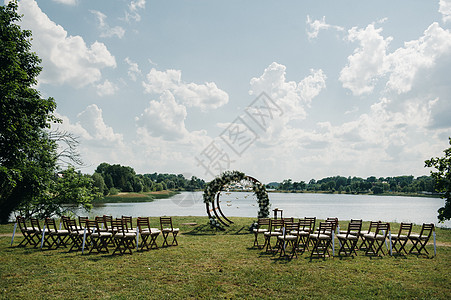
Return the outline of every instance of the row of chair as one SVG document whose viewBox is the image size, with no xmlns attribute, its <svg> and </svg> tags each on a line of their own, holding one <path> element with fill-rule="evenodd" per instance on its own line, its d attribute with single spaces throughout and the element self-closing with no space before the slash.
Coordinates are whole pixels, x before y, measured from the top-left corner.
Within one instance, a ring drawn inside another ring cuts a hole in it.
<svg viewBox="0 0 451 300">
<path fill-rule="evenodd" d="M 136 227 L 133 227 L 133 218 L 128 216 L 122 216 L 120 219 L 105 215 L 91 220 L 86 217 L 78 217 L 78 220 L 63 216 L 58 227 L 55 219 L 47 218 L 43 221 L 45 226 L 41 227 L 41 221 L 36 218 L 31 218 L 29 225 L 24 217 L 20 216 L 16 217 L 16 223 L 19 227 L 24 239 L 20 242 L 18 246 L 23 246 L 30 245 L 36 247 L 45 248 L 49 249 L 70 246 L 69 251 L 82 251 L 89 250 L 88 254 L 94 252 L 101 253 L 109 253 L 109 246 L 114 247 L 113 254 L 117 253 L 122 254 L 127 253 L 132 254 L 132 249 L 136 249 L 141 251 L 154 249 L 158 249 L 157 238 L 161 232 L 163 239 L 162 247 L 173 245 L 178 246 L 177 237 L 179 232 L 179 228 L 173 228 L 172 217 L 160 217 L 160 228 L 151 228 L 149 217 L 138 217 L 136 220 Z M 168 239 L 171 234 L 172 240 L 170 245 Z"/>
<path fill-rule="evenodd" d="M 315 227 L 316 217 L 306 217 L 295 222 L 293 218 L 280 218 L 276 219 L 262 218 L 258 220 L 257 228 L 253 229 L 254 235 L 254 242 L 253 247 L 265 248 L 267 252 L 278 253 L 282 256 L 291 258 L 306 251 L 310 251 L 310 257 L 324 258 L 330 255 L 330 249 L 335 256 L 335 236 L 338 240 L 339 245 L 338 256 L 356 256 L 358 249 L 367 255 L 374 256 L 385 255 L 384 244 L 390 255 L 425 254 L 429 255 L 426 245 L 435 229 L 434 224 L 423 224 L 419 234 L 412 233 L 413 223 L 401 223 L 398 233 L 392 236 L 389 223 L 379 221 L 375 222 L 371 221 L 368 230 L 362 230 L 362 220 L 351 220 L 346 230 L 339 230 L 338 218 L 329 218 L 319 223 L 319 227 Z M 258 239 L 260 235 L 264 235 L 264 246 L 260 247 Z M 410 240 L 411 248 L 407 251 L 406 246 Z M 291 252 L 286 251 L 291 247 Z M 272 243 L 274 238 L 276 242 Z"/>
</svg>

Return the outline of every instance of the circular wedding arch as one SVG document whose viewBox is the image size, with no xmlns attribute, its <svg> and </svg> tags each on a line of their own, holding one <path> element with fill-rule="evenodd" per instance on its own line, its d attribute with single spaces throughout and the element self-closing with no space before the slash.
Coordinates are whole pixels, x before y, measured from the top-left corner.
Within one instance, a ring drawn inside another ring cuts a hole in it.
<svg viewBox="0 0 451 300">
<path fill-rule="evenodd" d="M 252 185 L 252 189 L 257 198 L 259 206 L 258 218 L 264 218 L 269 216 L 269 210 L 270 206 L 269 199 L 265 186 L 256 179 L 239 171 L 226 171 L 208 183 L 206 185 L 203 196 L 206 207 L 207 214 L 210 219 L 214 217 L 210 214 L 213 212 L 216 219 L 223 225 L 228 226 L 233 222 L 225 216 L 220 207 L 220 195 L 223 190 L 232 183 L 238 183 L 242 181 L 247 181 Z"/>
</svg>

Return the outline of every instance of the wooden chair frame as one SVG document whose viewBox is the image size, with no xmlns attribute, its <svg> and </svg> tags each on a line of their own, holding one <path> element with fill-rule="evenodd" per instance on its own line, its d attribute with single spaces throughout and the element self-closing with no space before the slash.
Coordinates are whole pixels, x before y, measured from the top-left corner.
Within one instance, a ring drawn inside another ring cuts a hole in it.
<svg viewBox="0 0 451 300">
<path fill-rule="evenodd" d="M 284 223 L 282 219 L 271 219 L 270 222 L 268 231 L 264 233 L 265 239 L 265 243 L 263 247 L 264 249 L 266 246 L 266 252 L 273 252 L 274 250 L 272 246 L 271 245 L 271 237 L 276 237 L 282 235 L 282 233 L 280 229 L 282 228 Z"/>
<path fill-rule="evenodd" d="M 390 230 L 390 224 L 388 223 L 381 222 L 377 224 L 376 233 L 364 234 L 364 238 L 367 242 L 368 247 L 365 253 L 366 255 L 377 256 L 378 256 L 380 251 L 384 256 L 385 254 L 383 248 Z"/>
<path fill-rule="evenodd" d="M 121 255 L 127 253 L 132 254 L 132 250 L 134 247 L 134 241 L 136 237 L 136 233 L 131 232 L 127 232 L 125 222 L 123 218 L 119 218 L 121 219 L 111 220 L 112 228 L 115 232 L 113 238 L 116 246 L 112 254 L 114 255 L 118 251 Z"/>
<path fill-rule="evenodd" d="M 433 223 L 427 224 L 429 223 L 424 223 L 421 230 L 420 234 L 410 234 L 409 238 L 412 243 L 412 246 L 409 252 L 409 254 L 414 254 L 421 255 L 423 250 L 426 252 L 426 255 L 430 255 L 426 248 L 426 246 L 432 234 L 435 229 L 435 227 Z"/>
<path fill-rule="evenodd" d="M 253 228 L 254 238 L 255 236 L 254 240 L 253 247 L 257 247 L 258 249 L 262 248 L 259 246 L 258 240 L 258 236 L 261 234 L 262 235 L 269 230 L 269 228 L 270 218 L 259 218 L 257 222 L 257 228 Z"/>
<path fill-rule="evenodd" d="M 277 236 L 278 246 L 278 251 L 280 251 L 280 257 L 287 257 L 291 259 L 295 256 L 297 257 L 298 237 L 295 233 L 299 232 L 299 222 L 284 222 L 284 226 L 282 231 L 282 235 Z M 286 249 L 291 246 L 291 251 L 289 255 L 287 255 Z"/>
<path fill-rule="evenodd" d="M 352 220 L 348 225 L 348 227 L 346 233 L 341 233 L 337 234 L 337 237 L 341 244 L 338 254 L 341 257 L 343 252 L 345 256 L 349 256 L 354 257 L 353 254 L 357 255 L 356 248 L 358 242 L 359 236 L 361 230 L 362 224 L 361 222 L 354 222 L 353 224 Z"/>
<path fill-rule="evenodd" d="M 46 231 L 46 235 L 48 235 L 48 239 L 51 240 L 51 244 L 50 244 L 49 248 L 53 247 L 55 245 L 57 250 L 62 244 L 66 249 L 67 245 L 67 241 L 69 238 L 69 231 L 65 229 L 58 229 L 55 219 L 50 218 L 46 218 L 45 220 L 45 224 L 47 229 Z"/>
<path fill-rule="evenodd" d="M 95 249 L 97 253 L 109 253 L 108 247 L 109 241 L 113 237 L 111 232 L 102 231 L 97 219 L 95 220 L 86 220 L 87 234 L 91 243 L 91 248 L 88 254 L 91 254 Z"/>
<path fill-rule="evenodd" d="M 173 225 L 172 218 L 170 217 L 160 217 L 160 227 L 163 238 L 163 242 L 162 247 L 169 246 L 177 246 L 178 244 L 177 240 L 177 236 L 179 232 L 179 228 L 174 228 Z M 172 240 L 171 245 L 169 245 L 168 240 L 169 234 L 172 234 Z"/>
<path fill-rule="evenodd" d="M 141 244 L 140 251 L 143 251 L 145 247 L 147 249 L 145 250 L 158 249 L 158 246 L 156 240 L 160 233 L 160 230 L 157 230 L 150 228 L 150 222 L 148 217 L 138 217 L 137 220 L 137 224 L 139 232 L 141 239 Z"/>
<path fill-rule="evenodd" d="M 393 235 L 391 236 L 392 246 L 392 254 L 399 255 L 406 255 L 408 254 L 406 249 L 405 248 L 409 240 L 413 225 L 412 223 L 401 223 L 400 226 L 399 231 L 397 235 Z"/>
<path fill-rule="evenodd" d="M 366 251 L 368 248 L 367 242 L 364 237 L 365 234 L 370 234 L 375 232 L 380 221 L 370 221 L 369 227 L 367 232 L 361 231 L 359 235 L 359 236 L 361 239 L 361 243 L 359 247 L 358 248 L 359 250 Z"/>
<path fill-rule="evenodd" d="M 332 233 L 335 225 L 331 222 L 321 222 L 318 230 L 316 233 L 310 234 L 310 240 L 312 241 L 313 245 L 311 252 L 310 258 L 316 257 L 325 259 L 325 257 L 330 256 L 329 249 L 331 245 L 332 241 Z"/>
<path fill-rule="evenodd" d="M 299 227 L 297 232 L 291 232 L 298 237 L 297 244 L 297 251 L 303 253 L 307 250 L 308 252 L 309 248 L 310 236 L 314 228 L 314 221 L 311 219 L 303 218 L 305 219 L 300 219 L 298 222 Z"/>
<path fill-rule="evenodd" d="M 82 249 L 83 233 L 84 233 L 82 229 L 77 224 L 75 219 L 72 219 L 68 218 L 63 220 L 65 223 L 66 227 L 69 231 L 69 236 L 72 242 L 72 246 L 69 250 L 69 252 L 73 250 L 77 251 Z"/>
<path fill-rule="evenodd" d="M 19 244 L 17 247 L 20 247 L 25 246 L 29 244 L 35 247 L 36 247 L 39 242 L 39 237 L 36 231 L 31 227 L 27 226 L 25 218 L 21 216 L 17 216 L 16 219 L 17 224 L 18 222 L 19 228 L 24 238 Z"/>
</svg>

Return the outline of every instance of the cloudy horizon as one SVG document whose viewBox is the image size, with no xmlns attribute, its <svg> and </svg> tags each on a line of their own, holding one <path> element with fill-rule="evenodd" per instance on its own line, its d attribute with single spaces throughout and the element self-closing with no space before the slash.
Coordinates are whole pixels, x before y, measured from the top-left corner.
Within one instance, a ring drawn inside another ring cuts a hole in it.
<svg viewBox="0 0 451 300">
<path fill-rule="evenodd" d="M 329 1 L 313 2 L 283 1 L 174 2 L 141 0 L 94 1 L 80 0 L 20 0 L 18 13 L 23 14 L 21 26 L 33 32 L 32 48 L 42 60 L 43 70 L 38 78 L 38 89 L 44 97 L 54 97 L 57 103 L 56 115 L 64 121 L 59 128 L 80 137 L 79 151 L 86 166 L 80 171 L 91 174 L 101 162 L 131 166 L 138 173 L 170 173 L 192 175 L 208 180 L 224 170 L 239 170 L 264 182 L 279 181 L 290 178 L 297 182 L 333 176 L 382 177 L 408 175 L 418 176 L 430 174 L 424 166 L 425 159 L 442 155 L 451 132 L 451 0 L 421 1 Z"/>
</svg>

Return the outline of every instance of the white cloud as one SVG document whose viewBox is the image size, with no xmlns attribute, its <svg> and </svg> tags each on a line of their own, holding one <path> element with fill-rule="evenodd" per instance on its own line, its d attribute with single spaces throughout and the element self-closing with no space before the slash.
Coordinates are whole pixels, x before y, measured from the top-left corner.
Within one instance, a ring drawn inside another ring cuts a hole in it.
<svg viewBox="0 0 451 300">
<path fill-rule="evenodd" d="M 24 15 L 21 25 L 24 29 L 31 29 L 33 32 L 33 42 L 32 46 L 42 60 L 43 70 L 38 79 L 39 83 L 54 84 L 63 84 L 67 83 L 77 87 L 80 87 L 100 81 L 102 76 L 101 69 L 108 67 L 116 67 L 115 57 L 111 54 L 103 43 L 95 42 L 88 47 L 81 36 L 69 36 L 62 26 L 56 24 L 52 21 L 43 13 L 34 0 L 23 0 L 19 2 L 19 13 Z"/>
<path fill-rule="evenodd" d="M 439 11 L 442 15 L 443 22 L 450 22 L 451 20 L 451 0 L 440 0 L 439 3 Z"/>
<path fill-rule="evenodd" d="M 77 4 L 78 0 L 53 0 L 51 1 L 55 2 L 68 5 L 72 5 L 72 6 Z"/>
<path fill-rule="evenodd" d="M 129 66 L 128 71 L 128 76 L 134 81 L 136 81 L 138 76 L 140 76 L 142 73 L 140 69 L 139 68 L 138 64 L 132 61 L 127 57 L 126 56 L 125 61 Z"/>
<path fill-rule="evenodd" d="M 152 68 L 146 77 L 146 81 L 142 83 L 144 88 L 147 93 L 155 93 L 160 94 L 169 91 L 179 100 L 185 105 L 189 107 L 198 107 L 203 111 L 207 111 L 212 109 L 216 109 L 228 103 L 229 98 L 227 93 L 217 87 L 215 83 L 211 82 L 206 82 L 205 84 L 201 85 L 194 83 L 186 83 L 181 80 L 181 70 L 173 70 L 159 71 L 154 68 Z"/>
<path fill-rule="evenodd" d="M 439 57 L 444 54 L 451 54 L 451 33 L 447 30 L 442 29 L 437 23 L 432 23 L 420 39 L 404 43 L 404 48 L 400 48 L 385 58 L 387 64 L 389 68 L 390 76 L 386 87 L 399 93 L 404 93 L 410 91 L 416 75 L 422 69 L 432 68 Z"/>
<path fill-rule="evenodd" d="M 307 17 L 307 21 L 306 19 L 307 29 L 306 27 L 307 34 L 309 39 L 312 39 L 317 38 L 320 30 L 325 30 L 334 29 L 338 31 L 343 31 L 344 29 L 343 27 L 327 24 L 325 20 L 325 16 L 323 16 L 321 20 L 312 20 L 308 14 Z"/>
<path fill-rule="evenodd" d="M 108 80 L 105 80 L 102 84 L 98 84 L 97 87 L 97 94 L 100 96 L 114 95 L 118 89 L 118 87 L 114 84 Z"/>
<path fill-rule="evenodd" d="M 185 127 L 185 121 L 187 114 L 185 106 L 176 103 L 174 96 L 168 91 L 164 91 L 160 97 L 160 101 L 153 100 L 149 102 L 149 106 L 140 117 L 136 119 L 138 126 L 146 129 L 152 136 L 161 137 L 168 140 L 176 140 L 181 139 L 186 136 L 188 132 Z"/>
<path fill-rule="evenodd" d="M 77 115 L 80 123 L 83 127 L 90 135 L 91 139 L 95 140 L 100 143 L 106 141 L 106 142 L 122 144 L 123 142 L 123 136 L 120 134 L 114 132 L 113 128 L 104 123 L 102 110 L 95 104 L 93 104 L 88 106 L 85 110 Z"/>
<path fill-rule="evenodd" d="M 423 36 L 418 39 L 404 43 L 404 47 L 399 48 L 392 53 L 387 54 L 388 45 L 392 40 L 392 36 L 384 39 L 381 34 L 382 28 L 376 29 L 372 23 L 364 29 L 353 28 L 349 31 L 348 40 L 353 41 L 358 41 L 360 45 L 348 59 L 348 65 L 343 68 L 340 74 L 340 80 L 345 88 L 350 89 L 354 95 L 360 95 L 372 93 L 378 80 L 388 75 L 386 86 L 389 91 L 394 91 L 399 94 L 409 92 L 417 75 L 420 70 L 432 68 L 439 57 L 445 54 L 451 54 L 451 34 L 449 30 L 445 30 L 438 25 L 438 23 L 432 23 L 425 31 Z"/>
<path fill-rule="evenodd" d="M 128 7 L 128 11 L 126 11 L 126 18 L 125 16 L 126 21 L 130 21 L 133 20 L 137 22 L 141 21 L 141 17 L 139 13 L 140 10 L 145 9 L 146 0 L 132 0 L 129 5 Z"/>
<path fill-rule="evenodd" d="M 125 29 L 119 26 L 111 27 L 106 23 L 106 20 L 107 16 L 101 12 L 95 10 L 91 10 L 91 14 L 92 13 L 96 16 L 99 23 L 99 28 L 101 31 L 100 37 L 111 37 L 118 36 L 116 37 L 121 38 L 123 37 L 125 33 Z"/>
<path fill-rule="evenodd" d="M 390 36 L 386 40 L 380 35 L 382 28 L 376 29 L 374 24 L 370 24 L 364 29 L 358 29 L 354 27 L 348 31 L 348 40 L 353 42 L 358 41 L 360 45 L 348 59 L 348 65 L 344 67 L 340 73 L 339 80 L 343 83 L 343 87 L 350 89 L 354 95 L 360 95 L 373 92 L 377 77 L 383 75 L 386 71 L 385 59 L 387 48 L 392 39 Z"/>
<path fill-rule="evenodd" d="M 286 81 L 286 66 L 274 62 L 266 68 L 261 76 L 257 78 L 255 77 L 251 79 L 250 84 L 251 85 L 249 93 L 256 96 L 263 92 L 267 93 L 281 108 L 284 114 L 291 119 L 302 119 L 306 117 L 305 106 L 310 104 L 313 98 L 317 96 L 326 86 L 325 81 L 327 77 L 325 75 L 322 70 L 310 70 L 311 74 L 297 84 L 295 81 Z"/>
<path fill-rule="evenodd" d="M 83 162 L 90 168 L 94 167 L 103 162 L 118 163 L 126 165 L 130 165 L 133 161 L 134 153 L 133 149 L 124 143 L 123 134 L 115 133 L 113 128 L 106 124 L 103 118 L 103 112 L 97 105 L 93 104 L 88 106 L 85 110 L 78 114 L 76 122 L 71 122 L 68 117 L 57 113 L 56 116 L 63 120 L 63 124 L 55 124 L 51 129 L 57 129 L 71 133 L 78 137 L 80 142 L 78 150 L 82 157 Z"/>
</svg>

